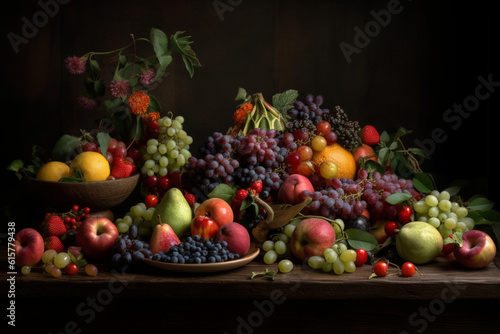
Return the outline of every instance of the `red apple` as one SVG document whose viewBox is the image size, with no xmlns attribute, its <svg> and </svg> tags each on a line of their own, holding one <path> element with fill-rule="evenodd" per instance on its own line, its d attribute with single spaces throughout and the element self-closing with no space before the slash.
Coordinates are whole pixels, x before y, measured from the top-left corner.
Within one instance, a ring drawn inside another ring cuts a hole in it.
<svg viewBox="0 0 500 334">
<path fill-rule="evenodd" d="M 250 235 L 248 231 L 244 226 L 240 224 L 235 222 L 231 222 L 224 225 L 219 228 L 215 236 L 215 241 L 221 241 L 225 240 L 227 243 L 227 248 L 230 252 L 238 254 L 242 257 L 246 255 L 250 248 Z"/>
<path fill-rule="evenodd" d="M 219 228 L 216 222 L 212 219 L 206 216 L 196 216 L 193 220 L 191 224 L 191 236 L 199 235 L 202 240 L 207 239 L 214 238 Z"/>
<path fill-rule="evenodd" d="M 385 225 L 390 221 L 387 219 L 377 219 L 370 227 L 370 234 L 372 234 L 379 244 L 382 244 L 390 237 L 386 234 L 385 229 Z"/>
<path fill-rule="evenodd" d="M 174 231 L 171 226 L 166 223 L 161 223 L 161 222 L 155 226 L 152 233 L 149 244 L 149 248 L 152 253 L 155 254 L 159 252 L 165 252 L 172 246 L 182 243 Z"/>
<path fill-rule="evenodd" d="M 315 255 L 323 255 L 324 250 L 330 247 L 334 244 L 336 236 L 332 225 L 326 220 L 319 218 L 308 218 L 301 221 L 294 230 L 291 237 L 290 245 L 292 252 L 297 259 L 304 260 Z"/>
<path fill-rule="evenodd" d="M 278 191 L 278 200 L 282 203 L 295 205 L 300 203 L 304 200 L 302 193 L 305 189 L 312 193 L 314 192 L 314 188 L 310 180 L 306 177 L 302 175 L 298 174 L 292 174 L 286 178 Z"/>
<path fill-rule="evenodd" d="M 39 232 L 34 229 L 30 228 L 24 228 L 19 231 L 15 236 L 14 246 L 15 250 L 15 265 L 21 267 L 25 265 L 32 266 L 38 263 L 41 259 L 45 249 L 44 246 L 44 242 L 43 238 Z"/>
<path fill-rule="evenodd" d="M 457 247 L 453 252 L 457 261 L 464 266 L 471 268 L 482 268 L 487 266 L 491 262 L 492 262 L 496 255 L 496 247 L 494 242 L 490 236 L 486 233 L 478 230 L 470 230 L 463 233 L 462 238 L 462 247 Z"/>
<path fill-rule="evenodd" d="M 107 218 L 101 217 L 91 217 L 84 220 L 78 231 L 76 238 L 76 244 L 81 247 L 81 251 L 87 259 L 96 260 L 104 257 L 110 254 L 115 242 L 119 235 L 116 225 L 112 221 Z"/>
<path fill-rule="evenodd" d="M 227 202 L 222 199 L 218 198 L 209 198 L 201 203 L 196 209 L 193 216 L 205 216 L 210 218 L 216 222 L 219 228 L 225 224 L 229 223 L 234 221 L 234 217 L 232 208 Z"/>
</svg>

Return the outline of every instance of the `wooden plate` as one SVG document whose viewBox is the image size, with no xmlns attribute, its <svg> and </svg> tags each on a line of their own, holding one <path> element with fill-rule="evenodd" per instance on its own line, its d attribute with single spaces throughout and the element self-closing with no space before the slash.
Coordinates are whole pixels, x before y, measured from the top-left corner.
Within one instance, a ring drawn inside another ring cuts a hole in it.
<svg viewBox="0 0 500 334">
<path fill-rule="evenodd" d="M 243 266 L 247 264 L 256 258 L 260 251 L 260 249 L 252 246 L 249 251 L 247 255 L 239 259 L 235 260 L 228 261 L 216 263 L 188 264 L 183 264 L 169 263 L 157 261 L 149 259 L 143 260 L 149 265 L 167 271 L 189 273 L 207 273 L 225 271 L 235 269 Z"/>
</svg>

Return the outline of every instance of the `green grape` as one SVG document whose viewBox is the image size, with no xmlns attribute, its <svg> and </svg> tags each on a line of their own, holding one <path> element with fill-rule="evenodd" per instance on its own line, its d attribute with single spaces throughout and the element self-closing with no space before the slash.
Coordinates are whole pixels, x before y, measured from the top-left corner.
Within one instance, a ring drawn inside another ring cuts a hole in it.
<svg viewBox="0 0 500 334">
<path fill-rule="evenodd" d="M 166 142 L 166 144 L 167 150 L 170 151 L 176 148 L 177 147 L 177 143 L 173 140 L 171 139 Z"/>
<path fill-rule="evenodd" d="M 452 230 L 456 228 L 457 224 L 457 220 L 453 218 L 447 218 L 444 222 L 443 224 L 446 229 Z"/>
<path fill-rule="evenodd" d="M 456 223 L 456 227 L 455 228 L 456 230 L 465 231 L 467 229 L 467 225 L 462 221 L 460 221 Z"/>
<path fill-rule="evenodd" d="M 153 159 L 149 159 L 144 162 L 144 167 L 149 169 L 153 168 L 156 163 L 155 162 Z"/>
<path fill-rule="evenodd" d="M 445 238 L 449 236 L 449 235 L 453 233 L 453 231 L 449 229 L 447 229 L 443 224 L 438 227 L 438 230 L 444 239 Z"/>
<path fill-rule="evenodd" d="M 272 264 L 277 260 L 278 256 L 278 255 L 275 250 L 270 250 L 266 252 L 263 259 L 265 264 Z"/>
<path fill-rule="evenodd" d="M 29 275 L 31 271 L 31 266 L 25 265 L 26 266 L 22 266 L 21 271 L 22 274 L 25 275 Z"/>
<path fill-rule="evenodd" d="M 436 196 L 432 195 L 427 195 L 425 199 L 425 203 L 430 207 L 432 207 L 437 206 L 439 201 L 438 200 Z"/>
<path fill-rule="evenodd" d="M 434 206 L 430 208 L 428 212 L 429 217 L 438 217 L 439 213 L 439 208 L 436 206 Z"/>
<path fill-rule="evenodd" d="M 183 116 L 179 115 L 180 116 L 176 116 L 175 119 L 175 120 L 181 124 L 183 124 L 185 119 L 184 118 Z"/>
<path fill-rule="evenodd" d="M 168 169 L 165 165 L 165 167 L 161 167 L 158 172 L 160 176 L 166 176 L 168 173 Z"/>
<path fill-rule="evenodd" d="M 119 233 L 121 234 L 126 233 L 127 233 L 129 229 L 129 225 L 126 224 L 122 222 L 116 225 Z"/>
<path fill-rule="evenodd" d="M 286 252 L 287 248 L 286 243 L 281 240 L 280 240 L 275 243 L 274 248 L 277 254 L 280 255 L 284 254 Z"/>
<path fill-rule="evenodd" d="M 145 211 L 145 207 L 142 207 L 142 206 L 138 204 L 131 207 L 130 211 L 134 216 L 139 217 L 143 216 L 143 215 Z"/>
<path fill-rule="evenodd" d="M 456 211 L 457 218 L 463 218 L 467 216 L 468 215 L 468 211 L 467 208 L 463 207 L 459 207 Z"/>
<path fill-rule="evenodd" d="M 187 145 L 191 145 L 193 143 L 193 139 L 192 137 L 188 135 L 185 140 L 184 140 Z"/>
<path fill-rule="evenodd" d="M 338 253 L 337 255 L 336 251 L 331 248 L 327 248 L 326 250 L 325 248 L 324 254 L 323 254 L 326 261 L 326 262 L 330 263 L 334 263 L 337 259 L 338 257 Z"/>
<path fill-rule="evenodd" d="M 172 121 L 170 117 L 163 117 L 162 120 L 162 125 L 165 127 L 170 127 L 172 123 Z"/>
<path fill-rule="evenodd" d="M 45 250 L 42 256 L 42 261 L 45 265 L 46 264 L 52 261 L 53 259 L 57 254 L 57 252 L 56 251 L 52 249 Z"/>
<path fill-rule="evenodd" d="M 287 224 L 284 228 L 284 232 L 286 236 L 287 235 L 290 239 L 296 226 L 291 224 Z"/>
<path fill-rule="evenodd" d="M 171 137 L 173 137 L 176 133 L 176 132 L 175 128 L 171 127 L 170 126 L 167 130 L 167 135 Z"/>
<path fill-rule="evenodd" d="M 343 251 L 340 256 L 341 261 L 345 263 L 349 262 L 353 261 L 352 262 L 356 260 L 356 251 L 353 250 L 353 249 L 350 249 Z"/>
<path fill-rule="evenodd" d="M 128 226 L 132 225 L 133 221 L 133 219 L 130 214 L 126 214 L 123 218 L 123 223 L 127 224 Z"/>
<path fill-rule="evenodd" d="M 326 262 L 324 258 L 321 256 L 313 255 L 315 256 L 311 256 L 308 260 L 308 266 L 314 269 L 318 269 L 322 268 L 324 262 Z"/>
<path fill-rule="evenodd" d="M 429 208 L 429 207 L 425 202 L 424 200 L 420 200 L 416 202 L 413 207 L 416 212 L 424 214 L 428 212 Z"/>
<path fill-rule="evenodd" d="M 279 240 L 283 241 L 285 243 L 289 243 L 290 239 L 286 234 L 282 233 L 279 236 Z"/>
<path fill-rule="evenodd" d="M 167 147 L 166 145 L 162 143 L 162 145 L 161 143 L 158 147 L 158 152 L 162 155 L 166 154 L 168 150 L 167 151 Z"/>
<path fill-rule="evenodd" d="M 434 227 L 437 228 L 441 225 L 441 221 L 437 218 L 435 217 L 431 217 L 433 218 L 429 218 L 427 222 L 428 223 Z"/>
<path fill-rule="evenodd" d="M 325 272 L 331 272 L 333 269 L 333 263 L 325 262 L 324 262 L 322 266 L 322 270 Z"/>
<path fill-rule="evenodd" d="M 352 261 L 348 261 L 350 262 L 344 263 L 344 268 L 345 272 L 351 273 L 355 271 L 356 267 L 355 263 Z"/>
<path fill-rule="evenodd" d="M 169 160 L 166 156 L 162 156 L 159 160 L 159 164 L 161 167 L 165 167 L 168 166 L 169 162 Z"/>
<path fill-rule="evenodd" d="M 153 139 L 149 139 L 146 144 L 148 146 L 157 146 L 159 143 L 157 139 L 151 138 Z"/>
<path fill-rule="evenodd" d="M 148 221 L 152 220 L 155 209 L 155 207 L 150 207 L 152 208 L 149 208 L 145 211 L 144 216 L 143 216 L 146 221 Z"/>
<path fill-rule="evenodd" d="M 439 209 L 443 211 L 446 211 L 451 210 L 452 205 L 450 201 L 448 200 L 441 200 L 438 205 Z"/>
<path fill-rule="evenodd" d="M 474 227 L 475 223 L 473 219 L 469 217 L 465 217 L 463 218 L 462 218 L 458 221 L 463 221 L 465 224 L 468 230 L 472 230 Z"/>
<path fill-rule="evenodd" d="M 182 129 L 183 128 L 181 123 L 178 120 L 174 119 L 171 126 L 177 131 Z"/>
<path fill-rule="evenodd" d="M 345 270 L 344 264 L 339 257 L 333 264 L 333 270 L 335 274 L 339 275 L 343 274 Z"/>
<path fill-rule="evenodd" d="M 438 196 L 438 200 L 440 201 L 444 200 L 448 200 L 449 202 L 451 195 L 450 197 L 450 193 L 447 191 L 442 191 Z"/>
<path fill-rule="evenodd" d="M 180 130 L 177 134 L 178 138 L 182 140 L 186 139 L 187 135 L 187 132 L 184 130 Z"/>
<path fill-rule="evenodd" d="M 278 264 L 278 270 L 283 273 L 287 273 L 292 271 L 293 269 L 293 262 L 287 259 L 282 259 Z"/>
<path fill-rule="evenodd" d="M 274 250 L 275 242 L 271 240 L 267 240 L 263 243 L 262 248 L 263 250 L 267 252 L 267 251 Z"/>
<path fill-rule="evenodd" d="M 169 152 L 169 156 L 174 159 L 178 157 L 179 155 L 179 151 L 175 149 L 174 149 Z"/>
<path fill-rule="evenodd" d="M 55 257 L 53 261 L 54 264 L 57 268 L 62 269 L 66 267 L 71 261 L 70 257 L 69 256 L 66 252 L 59 252 Z"/>
<path fill-rule="evenodd" d="M 446 213 L 442 212 L 440 212 L 437 217 L 437 218 L 440 222 L 444 222 L 448 217 L 448 215 Z"/>
<path fill-rule="evenodd" d="M 344 242 L 340 241 L 338 242 L 337 242 L 340 254 L 345 251 L 347 250 L 347 246 Z"/>
<path fill-rule="evenodd" d="M 439 195 L 441 193 L 437 190 L 432 190 L 430 194 L 431 195 L 436 197 L 436 199 Z"/>
<path fill-rule="evenodd" d="M 149 154 L 153 154 L 157 152 L 158 148 L 158 147 L 153 145 L 149 145 L 146 150 Z"/>
<path fill-rule="evenodd" d="M 191 152 L 188 149 L 184 148 L 182 149 L 181 149 L 180 153 L 183 155 L 186 160 L 192 156 Z"/>
<path fill-rule="evenodd" d="M 184 155 L 181 154 L 177 156 L 176 161 L 177 166 L 181 166 L 185 164 L 186 162 L 186 157 L 185 159 Z"/>
</svg>

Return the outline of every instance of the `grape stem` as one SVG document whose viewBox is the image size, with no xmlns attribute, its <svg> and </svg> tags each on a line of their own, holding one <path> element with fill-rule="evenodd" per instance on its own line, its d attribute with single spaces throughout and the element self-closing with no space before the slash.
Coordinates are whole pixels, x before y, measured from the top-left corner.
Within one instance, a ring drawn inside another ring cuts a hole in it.
<svg viewBox="0 0 500 334">
<path fill-rule="evenodd" d="M 257 276 L 262 276 L 266 277 L 271 280 L 275 280 L 275 272 L 273 271 L 271 271 L 266 268 L 264 272 L 252 272 L 250 279 L 254 279 Z"/>
</svg>

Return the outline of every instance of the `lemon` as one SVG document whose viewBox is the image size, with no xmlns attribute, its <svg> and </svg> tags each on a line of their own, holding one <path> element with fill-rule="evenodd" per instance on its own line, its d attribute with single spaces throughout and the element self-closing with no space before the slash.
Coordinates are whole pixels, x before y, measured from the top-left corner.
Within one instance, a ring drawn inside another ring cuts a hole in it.
<svg viewBox="0 0 500 334">
<path fill-rule="evenodd" d="M 438 256 L 442 250 L 443 246 L 443 239 L 439 231 L 431 225 L 425 222 L 419 221 L 415 221 L 406 224 L 402 227 L 397 235 L 396 244 L 396 249 L 400 257 L 406 261 L 416 264 L 422 264 L 430 262 Z"/>
<path fill-rule="evenodd" d="M 76 171 L 79 170 L 82 172 L 84 181 L 90 182 L 97 181 L 104 181 L 109 177 L 110 173 L 110 167 L 109 163 L 105 157 L 100 153 L 91 151 L 87 151 L 77 155 L 72 161 L 70 167 L 70 176 L 75 176 Z"/>
<path fill-rule="evenodd" d="M 64 177 L 68 177 L 70 174 L 70 167 L 66 164 L 62 162 L 56 161 L 51 161 L 41 166 L 37 173 L 36 179 L 46 181 L 52 181 L 56 182 L 60 179 Z"/>
</svg>

